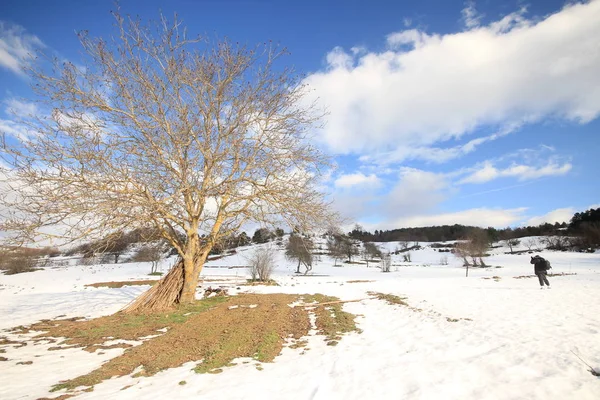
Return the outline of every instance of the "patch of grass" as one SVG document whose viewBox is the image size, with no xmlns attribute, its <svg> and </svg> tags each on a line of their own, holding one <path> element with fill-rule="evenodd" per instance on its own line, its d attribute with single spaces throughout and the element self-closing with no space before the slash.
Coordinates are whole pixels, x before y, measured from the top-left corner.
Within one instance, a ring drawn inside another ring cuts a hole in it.
<svg viewBox="0 0 600 400">
<path fill-rule="evenodd" d="M 151 276 L 161 276 L 164 274 L 161 272 L 152 272 L 147 275 Z"/>
<path fill-rule="evenodd" d="M 279 285 L 276 281 L 271 279 L 266 281 L 247 279 L 247 283 L 239 285 L 242 286 L 279 286 Z"/>
<path fill-rule="evenodd" d="M 308 345 L 308 341 L 306 340 L 298 340 L 291 344 L 289 347 L 293 349 L 303 348 L 307 346 Z"/>
<path fill-rule="evenodd" d="M 547 274 L 548 277 L 569 276 L 570 275 L 577 275 L 577 273 L 564 273 L 560 272 L 562 273 L 555 273 Z M 518 276 L 512 277 L 515 279 L 538 278 L 537 277 L 536 275 L 521 275 L 523 276 Z"/>
<path fill-rule="evenodd" d="M 371 296 L 373 296 L 380 300 L 385 301 L 389 304 L 394 305 L 399 305 L 408 306 L 408 303 L 405 302 L 406 297 L 400 297 L 395 295 L 377 292 L 374 292 L 370 291 L 366 293 L 370 295 Z"/>
<path fill-rule="evenodd" d="M 53 385 L 53 386 L 50 390 L 51 393 L 65 389 L 69 389 L 71 387 L 66 383 L 58 383 L 60 384 Z"/>
<path fill-rule="evenodd" d="M 267 362 L 273 359 L 281 350 L 278 345 L 280 338 L 277 332 L 273 331 L 269 331 L 262 335 L 261 342 L 258 347 L 255 358 L 259 361 L 263 362 Z"/>
<path fill-rule="evenodd" d="M 356 326 L 355 319 L 356 316 L 342 310 L 343 304 L 339 303 L 337 304 L 331 304 L 324 307 L 317 307 L 312 310 L 316 315 L 316 325 L 319 333 L 326 336 L 326 341 L 337 340 L 340 334 L 352 332 L 361 332 Z M 337 298 L 320 294 L 304 296 L 305 303 L 325 303 L 339 300 Z"/>
<path fill-rule="evenodd" d="M 147 285 L 152 286 L 158 282 L 158 280 L 138 280 L 136 281 L 119 281 L 101 282 L 90 284 L 85 285 L 85 287 L 93 287 L 98 288 L 102 287 L 113 288 L 120 288 L 124 286 L 140 286 Z M 153 274 L 148 274 L 151 275 Z"/>
<path fill-rule="evenodd" d="M 498 282 L 502 279 L 501 278 L 500 276 L 493 276 L 491 277 L 482 277 L 482 279 L 486 279 L 487 280 L 492 279 L 497 282 Z"/>
<path fill-rule="evenodd" d="M 8 358 L 4 357 L 0 357 L 0 361 L 8 361 Z"/>
<path fill-rule="evenodd" d="M 35 336 L 34 340 L 60 337 L 67 338 L 56 347 L 64 345 L 82 347 L 88 351 L 94 351 L 99 348 L 111 348 L 103 344 L 110 338 L 129 340 L 136 340 L 142 337 L 159 334 L 158 329 L 183 323 L 193 316 L 224 302 L 227 298 L 219 297 L 206 299 L 189 305 L 183 305 L 166 312 L 151 314 L 130 314 L 120 313 L 89 320 L 81 320 L 73 319 L 42 322 L 35 324 L 28 328 L 24 328 L 23 332 L 30 331 L 44 331 L 45 333 Z M 121 344 L 116 347 L 127 347 Z"/>
<path fill-rule="evenodd" d="M 347 283 L 364 283 L 375 282 L 372 280 L 351 280 L 347 281 Z"/>
<path fill-rule="evenodd" d="M 178 384 L 181 386 L 185 385 L 188 383 L 184 380 L 180 381 Z"/>
<path fill-rule="evenodd" d="M 162 370 L 177 367 L 187 362 L 201 360 L 194 370 L 199 373 L 219 373 L 236 358 L 251 357 L 260 362 L 271 362 L 281 351 L 288 338 L 297 340 L 307 335 L 311 328 L 309 311 L 301 307 L 290 307 L 289 304 L 296 303 L 301 299 L 298 295 L 280 294 L 261 295 L 257 294 L 244 294 L 232 297 L 213 297 L 178 307 L 168 312 L 145 314 L 117 314 L 92 320 L 66 321 L 51 321 L 43 323 L 46 332 L 41 337 L 65 337 L 65 344 L 75 344 L 90 350 L 102 345 L 108 338 L 133 340 L 155 334 L 159 328 L 170 327 L 165 334 L 145 340 L 141 345 L 126 349 L 123 354 L 110 360 L 92 372 L 55 385 L 53 391 L 76 388 L 81 386 L 90 387 L 112 377 L 132 374 L 135 370 L 141 371 L 135 376 L 151 376 Z M 316 309 L 318 330 L 330 340 L 340 341 L 342 333 L 357 330 L 354 321 L 354 315 L 341 311 L 341 304 Z M 322 302 L 338 299 L 321 295 L 306 295 L 301 298 Z"/>
</svg>

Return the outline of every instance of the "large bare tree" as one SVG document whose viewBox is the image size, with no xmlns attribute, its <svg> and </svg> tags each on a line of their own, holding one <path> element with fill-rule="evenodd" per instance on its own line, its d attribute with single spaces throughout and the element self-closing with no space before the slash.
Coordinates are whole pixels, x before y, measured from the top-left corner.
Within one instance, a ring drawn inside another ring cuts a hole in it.
<svg viewBox="0 0 600 400">
<path fill-rule="evenodd" d="M 109 41 L 89 37 L 85 32 L 78 34 L 87 60 L 84 66 L 53 59 L 52 70 L 38 68 L 31 71 L 33 88 L 45 113 L 25 121 L 32 136 L 5 139 L 2 151 L 4 184 L 0 204 L 11 213 L 3 216 L 1 230 L 13 232 L 16 239 L 38 239 L 51 233 L 71 239 L 105 235 L 139 227 L 154 227 L 177 251 L 182 259 L 162 281 L 128 308 L 137 310 L 193 301 L 200 272 L 211 248 L 222 238 L 230 235 L 249 222 L 272 224 L 284 222 L 308 230 L 317 223 L 327 223 L 330 214 L 323 194 L 318 190 L 320 178 L 329 160 L 309 143 L 309 135 L 324 114 L 306 99 L 307 88 L 293 70 L 278 64 L 287 51 L 267 43 L 253 48 L 226 40 L 190 39 L 177 18 L 170 22 L 162 16 L 157 24 L 147 24 L 115 14 L 119 33 Z"/>
</svg>

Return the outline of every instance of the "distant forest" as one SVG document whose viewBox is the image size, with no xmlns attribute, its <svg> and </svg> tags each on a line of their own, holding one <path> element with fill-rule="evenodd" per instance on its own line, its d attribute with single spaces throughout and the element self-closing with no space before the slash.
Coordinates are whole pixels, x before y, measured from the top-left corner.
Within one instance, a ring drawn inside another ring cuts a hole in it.
<svg viewBox="0 0 600 400">
<path fill-rule="evenodd" d="M 464 239 L 475 231 L 486 231 L 490 242 L 532 236 L 569 235 L 577 235 L 583 230 L 588 230 L 593 227 L 597 229 L 600 225 L 600 208 L 574 214 L 569 223 L 565 222 L 552 224 L 544 223 L 537 226 L 497 229 L 492 227 L 484 228 L 455 224 L 429 227 L 407 228 L 402 228 L 390 230 L 376 230 L 372 233 L 357 225 L 348 235 L 353 238 L 365 242 L 417 241 L 433 241 L 438 242 Z"/>
</svg>

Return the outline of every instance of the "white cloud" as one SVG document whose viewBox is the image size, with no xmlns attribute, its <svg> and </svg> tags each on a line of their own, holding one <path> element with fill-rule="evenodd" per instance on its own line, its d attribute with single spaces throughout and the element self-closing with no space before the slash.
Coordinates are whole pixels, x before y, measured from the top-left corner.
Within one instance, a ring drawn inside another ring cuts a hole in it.
<svg viewBox="0 0 600 400">
<path fill-rule="evenodd" d="M 0 66 L 10 70 L 15 73 L 20 75 L 24 75 L 24 69 L 34 55 L 37 49 L 45 47 L 43 43 L 37 36 L 27 33 L 24 28 L 18 25 L 10 24 L 0 20 Z"/>
<path fill-rule="evenodd" d="M 403 25 L 406 27 L 410 27 L 412 24 L 412 19 L 407 17 L 403 18 Z"/>
<path fill-rule="evenodd" d="M 551 223 L 553 224 L 557 222 L 561 223 L 564 222 L 569 222 L 572 217 L 576 211 L 573 207 L 566 208 L 562 208 L 556 209 L 544 215 L 540 216 L 533 217 L 529 219 L 525 222 L 525 225 L 530 226 L 535 226 L 539 225 L 543 223 Z"/>
<path fill-rule="evenodd" d="M 374 186 L 379 185 L 380 181 L 376 174 L 364 175 L 363 173 L 357 172 L 359 173 L 347 174 L 342 175 L 335 180 L 334 185 L 337 187 L 346 187 L 363 186 L 367 185 L 370 186 Z"/>
<path fill-rule="evenodd" d="M 382 209 L 388 217 L 395 218 L 401 216 L 413 215 L 426 212 L 434 208 L 447 197 L 446 191 L 448 187 L 448 183 L 445 176 L 430 172 L 409 168 L 402 168 L 400 172 L 400 178 L 397 184 L 394 186 L 386 197 L 385 203 Z"/>
<path fill-rule="evenodd" d="M 27 127 L 26 125 L 10 120 L 0 119 L 0 135 L 5 134 L 21 140 L 26 140 L 31 137 L 35 135 L 35 132 Z"/>
<path fill-rule="evenodd" d="M 569 163 L 560 164 L 551 162 L 544 166 L 538 167 L 520 164 L 514 164 L 504 169 L 498 169 L 490 162 L 486 162 L 468 176 L 459 181 L 459 183 L 483 183 L 491 181 L 495 179 L 506 177 L 516 177 L 521 181 L 534 179 L 546 176 L 557 176 L 564 175 L 572 169 L 572 165 Z"/>
<path fill-rule="evenodd" d="M 384 51 L 353 55 L 337 47 L 327 57 L 328 69 L 308 76 L 306 81 L 330 112 L 323 136 L 325 142 L 334 152 L 364 154 L 382 152 L 394 155 L 396 162 L 411 158 L 427 158 L 432 147 L 447 158 L 457 157 L 472 150 L 483 142 L 495 139 L 500 136 L 477 138 L 466 147 L 435 148 L 436 144 L 459 138 L 478 129 L 498 128 L 510 132 L 525 124 L 539 121 L 547 117 L 560 118 L 579 123 L 591 121 L 600 114 L 600 57 L 598 42 L 600 35 L 600 0 L 595 0 L 588 3 L 571 5 L 541 20 L 526 19 L 523 10 L 509 15 L 496 22 L 467 31 L 442 35 L 431 34 L 415 29 L 401 31 L 387 36 L 389 48 Z"/>
<path fill-rule="evenodd" d="M 481 20 L 483 15 L 477 11 L 475 5 L 475 1 L 466 1 L 465 4 L 465 8 L 463 8 L 461 12 L 465 26 L 469 29 L 475 28 L 480 26 Z"/>
<path fill-rule="evenodd" d="M 6 105 L 5 112 L 14 115 L 18 117 L 26 117 L 33 116 L 39 113 L 39 109 L 35 103 L 18 100 L 18 99 L 11 98 L 4 101 Z"/>
<path fill-rule="evenodd" d="M 543 215 L 529 218 L 524 224 L 528 226 L 536 226 L 545 223 L 549 223 L 553 224 L 557 222 L 559 223 L 566 222 L 568 223 L 576 212 L 580 212 L 585 211 L 592 209 L 600 208 L 600 204 L 593 204 L 581 209 L 577 209 L 573 207 L 558 208 L 547 213 Z"/>
<path fill-rule="evenodd" d="M 523 219 L 523 215 L 527 209 L 526 208 L 504 209 L 475 208 L 456 212 L 435 214 L 428 214 L 414 215 L 398 218 L 389 222 L 378 224 L 379 229 L 391 229 L 405 227 L 417 227 L 447 225 L 460 224 L 472 226 L 501 228 L 509 226 Z"/>
</svg>

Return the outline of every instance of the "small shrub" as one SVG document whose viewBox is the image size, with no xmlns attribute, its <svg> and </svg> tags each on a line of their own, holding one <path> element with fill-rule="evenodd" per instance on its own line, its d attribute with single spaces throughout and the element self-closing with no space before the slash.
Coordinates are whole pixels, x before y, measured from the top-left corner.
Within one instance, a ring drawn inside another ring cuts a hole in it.
<svg viewBox="0 0 600 400">
<path fill-rule="evenodd" d="M 409 252 L 402 254 L 403 258 L 403 261 L 406 262 L 411 262 L 411 253 Z"/>
<path fill-rule="evenodd" d="M 38 270 L 37 265 L 37 260 L 33 257 L 21 255 L 3 255 L 0 264 L 0 269 L 5 270 L 5 275 L 10 275 L 22 273 L 31 272 Z"/>
<path fill-rule="evenodd" d="M 251 277 L 252 281 L 260 281 L 264 282 L 269 281 L 274 268 L 275 255 L 272 249 L 268 248 L 260 248 L 255 251 L 251 257 L 249 261 L 249 270 Z"/>
<path fill-rule="evenodd" d="M 380 265 L 382 272 L 390 272 L 391 270 L 391 255 L 389 254 L 387 254 L 382 257 L 382 259 Z"/>
<path fill-rule="evenodd" d="M 440 262 L 441 265 L 447 265 L 449 264 L 448 257 L 449 256 L 445 255 L 441 257 Z"/>
</svg>

